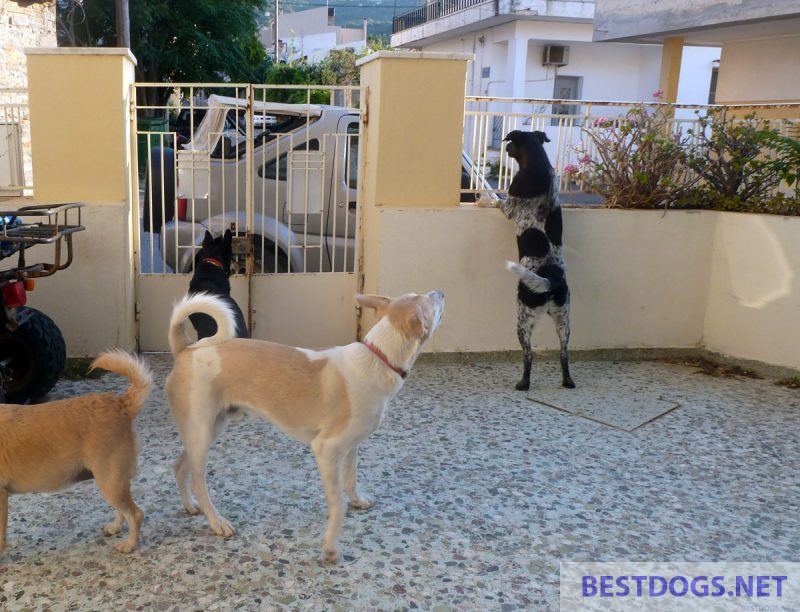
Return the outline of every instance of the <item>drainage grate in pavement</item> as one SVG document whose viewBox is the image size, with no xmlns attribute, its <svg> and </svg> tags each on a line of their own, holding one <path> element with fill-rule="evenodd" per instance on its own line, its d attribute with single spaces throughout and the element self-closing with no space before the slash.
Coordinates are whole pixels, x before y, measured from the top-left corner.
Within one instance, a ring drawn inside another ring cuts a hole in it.
<svg viewBox="0 0 800 612">
<path fill-rule="evenodd" d="M 606 385 L 589 383 L 574 389 L 538 389 L 530 391 L 528 398 L 538 403 L 615 428 L 629 432 L 664 415 L 678 407 L 678 403 L 665 398 L 644 387 L 632 388 L 628 385 Z"/>
</svg>

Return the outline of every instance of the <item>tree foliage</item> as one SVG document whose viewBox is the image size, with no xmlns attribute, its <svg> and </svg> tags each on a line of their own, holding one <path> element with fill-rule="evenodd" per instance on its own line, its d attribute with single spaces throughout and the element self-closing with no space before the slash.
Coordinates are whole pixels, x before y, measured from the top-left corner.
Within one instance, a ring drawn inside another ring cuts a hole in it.
<svg viewBox="0 0 800 612">
<path fill-rule="evenodd" d="M 150 82 L 196 82 L 211 81 L 262 82 L 269 66 L 264 48 L 258 39 L 257 12 L 265 9 L 265 0 L 134 0 L 130 5 L 131 50 L 137 59 L 136 80 Z M 115 0 L 57 0 L 59 44 L 63 46 L 116 46 Z M 166 91 L 153 89 L 149 92 L 157 95 L 160 100 L 146 100 L 150 104 L 164 104 Z"/>
</svg>

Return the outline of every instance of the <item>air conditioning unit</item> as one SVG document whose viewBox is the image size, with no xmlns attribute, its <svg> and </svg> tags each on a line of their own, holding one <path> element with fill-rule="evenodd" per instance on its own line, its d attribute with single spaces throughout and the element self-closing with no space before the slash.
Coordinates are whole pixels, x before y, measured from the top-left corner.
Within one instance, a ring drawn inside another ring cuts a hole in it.
<svg viewBox="0 0 800 612">
<path fill-rule="evenodd" d="M 553 45 L 547 45 L 544 47 L 543 60 L 543 66 L 564 66 L 568 64 L 569 48 L 568 46 Z"/>
</svg>

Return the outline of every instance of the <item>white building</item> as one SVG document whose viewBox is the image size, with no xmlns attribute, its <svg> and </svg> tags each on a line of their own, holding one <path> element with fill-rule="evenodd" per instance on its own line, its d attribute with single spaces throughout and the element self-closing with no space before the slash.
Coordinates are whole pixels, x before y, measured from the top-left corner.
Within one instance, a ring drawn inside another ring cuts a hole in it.
<svg viewBox="0 0 800 612">
<path fill-rule="evenodd" d="M 366 48 L 367 40 L 366 21 L 363 28 L 345 28 L 334 24 L 336 10 L 332 7 L 320 7 L 313 9 L 288 13 L 281 13 L 278 22 L 281 53 L 280 61 L 291 62 L 304 59 L 311 63 L 316 63 L 322 60 L 334 49 L 351 49 L 358 53 Z M 267 51 L 274 54 L 274 22 L 270 22 L 260 30 L 259 37 Z"/>
<path fill-rule="evenodd" d="M 669 2 L 650 2 L 632 3 L 627 0 L 598 0 L 595 27 L 595 39 L 599 41 L 620 41 L 649 44 L 658 43 L 686 54 L 687 45 L 721 45 L 721 56 L 716 93 L 717 103 L 778 103 L 800 101 L 800 0 L 673 0 Z M 666 87 L 677 85 L 679 93 L 684 89 L 684 70 L 678 81 L 673 77 Z"/>
<path fill-rule="evenodd" d="M 525 98 L 581 99 L 603 101 L 651 101 L 653 92 L 659 89 L 662 49 L 660 44 L 644 45 L 592 42 L 595 2 L 590 0 L 436 0 L 393 19 L 392 46 L 426 51 L 465 52 L 475 56 L 468 79 L 467 95 Z M 681 86 L 677 96 L 677 102 L 692 104 L 708 104 L 713 69 L 718 65 L 720 49 L 711 47 L 685 47 L 681 69 Z"/>
</svg>

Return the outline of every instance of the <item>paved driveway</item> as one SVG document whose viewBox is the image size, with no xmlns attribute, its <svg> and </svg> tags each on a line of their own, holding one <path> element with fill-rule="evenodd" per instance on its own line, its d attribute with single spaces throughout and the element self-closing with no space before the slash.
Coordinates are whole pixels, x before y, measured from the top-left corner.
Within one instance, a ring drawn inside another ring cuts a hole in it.
<svg viewBox="0 0 800 612">
<path fill-rule="evenodd" d="M 146 513 L 140 548 L 127 557 L 114 552 L 99 527 L 112 516 L 92 483 L 83 483 L 59 494 L 11 497 L 8 553 L 0 562 L 0 609 L 270 609 L 281 604 L 294 608 L 367 609 L 553 609 L 558 607 L 559 560 L 739 560 L 753 561 L 800 560 L 800 394 L 764 380 L 710 378 L 683 366 L 655 363 L 575 362 L 573 374 L 579 387 L 619 385 L 623 392 L 634 396 L 641 385 L 656 384 L 678 407 L 630 432 L 534 402 L 512 388 L 519 373 L 518 363 L 418 364 L 378 431 L 363 447 L 359 472 L 363 490 L 378 502 L 368 513 L 348 513 L 342 533 L 343 564 L 330 568 L 317 564 L 326 508 L 310 451 L 260 422 L 244 421 L 231 425 L 211 451 L 209 483 L 213 499 L 239 531 L 228 541 L 210 534 L 204 518 L 184 516 L 170 468 L 179 446 L 161 388 L 172 358 L 161 355 L 147 357 L 157 372 L 158 388 L 137 421 L 142 449 L 133 495 Z M 120 389 L 120 380 L 108 374 L 101 381 L 59 382 L 55 395 L 64 396 L 90 389 Z M 556 393 L 559 376 L 556 362 L 537 362 L 533 378 L 538 392 Z"/>
</svg>

